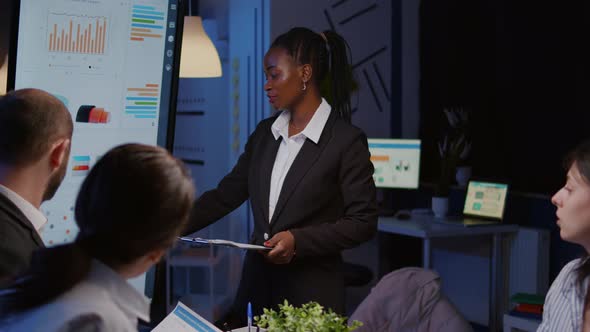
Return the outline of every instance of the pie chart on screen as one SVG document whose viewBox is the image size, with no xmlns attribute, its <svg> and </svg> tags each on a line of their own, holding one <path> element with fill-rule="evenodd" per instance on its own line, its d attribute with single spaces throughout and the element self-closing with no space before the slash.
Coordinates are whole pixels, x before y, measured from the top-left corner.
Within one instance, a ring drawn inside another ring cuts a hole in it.
<svg viewBox="0 0 590 332">
<path fill-rule="evenodd" d="M 86 123 L 103 124 L 109 123 L 111 118 L 111 113 L 107 111 L 103 108 L 97 107 L 93 105 L 82 105 L 78 110 L 76 116 L 76 122 Z"/>
</svg>

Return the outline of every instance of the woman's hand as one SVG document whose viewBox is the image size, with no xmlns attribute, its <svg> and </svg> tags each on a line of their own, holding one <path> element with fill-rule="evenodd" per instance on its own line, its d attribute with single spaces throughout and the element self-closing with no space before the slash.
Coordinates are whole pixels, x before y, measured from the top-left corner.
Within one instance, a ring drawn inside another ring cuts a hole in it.
<svg viewBox="0 0 590 332">
<path fill-rule="evenodd" d="M 284 231 L 276 234 L 270 239 L 264 243 L 265 246 L 274 248 L 268 252 L 264 252 L 265 258 L 270 262 L 276 264 L 289 264 L 295 255 L 295 239 L 290 231 Z"/>
</svg>

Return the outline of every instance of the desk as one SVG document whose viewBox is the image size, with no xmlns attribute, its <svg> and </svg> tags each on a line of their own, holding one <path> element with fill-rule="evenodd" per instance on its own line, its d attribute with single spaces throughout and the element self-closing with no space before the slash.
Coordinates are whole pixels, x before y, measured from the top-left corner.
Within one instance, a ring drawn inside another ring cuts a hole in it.
<svg viewBox="0 0 590 332">
<path fill-rule="evenodd" d="M 399 220 L 393 217 L 379 217 L 378 230 L 381 232 L 408 236 L 422 239 L 423 254 L 422 263 L 423 267 L 428 269 L 431 268 L 431 240 L 434 238 L 457 237 L 467 237 L 483 235 L 492 237 L 491 247 L 489 299 L 489 325 L 490 331 L 499 331 L 502 318 L 497 309 L 500 304 L 505 302 L 504 296 L 506 288 L 504 284 L 504 277 L 505 275 L 502 248 L 503 236 L 508 233 L 514 233 L 518 231 L 518 225 L 504 224 L 479 226 L 465 227 L 461 225 L 452 225 L 436 222 L 439 220 L 429 215 L 417 215 L 408 220 Z"/>
</svg>

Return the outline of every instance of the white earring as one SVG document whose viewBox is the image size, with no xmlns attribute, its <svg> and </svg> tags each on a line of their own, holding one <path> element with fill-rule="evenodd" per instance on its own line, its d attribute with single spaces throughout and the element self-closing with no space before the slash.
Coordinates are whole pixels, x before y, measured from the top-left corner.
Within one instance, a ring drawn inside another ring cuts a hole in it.
<svg viewBox="0 0 590 332">
<path fill-rule="evenodd" d="M 303 81 L 303 86 L 302 91 L 305 91 L 306 89 L 306 83 L 307 82 Z"/>
</svg>

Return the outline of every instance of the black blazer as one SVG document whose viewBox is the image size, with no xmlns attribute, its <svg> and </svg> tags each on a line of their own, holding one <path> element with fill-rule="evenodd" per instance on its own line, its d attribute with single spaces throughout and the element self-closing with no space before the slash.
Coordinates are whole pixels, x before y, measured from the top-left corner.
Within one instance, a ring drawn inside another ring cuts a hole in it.
<svg viewBox="0 0 590 332">
<path fill-rule="evenodd" d="M 32 254 L 36 249 L 44 247 L 43 242 L 38 233 L 34 228 L 32 224 L 18 208 L 18 207 L 2 194 L 0 194 L 0 280 L 22 272 L 29 267 Z"/>
<path fill-rule="evenodd" d="M 270 307 L 282 302 L 286 297 L 291 303 L 299 304 L 314 300 L 341 313 L 344 311 L 344 290 L 341 267 L 341 251 L 355 246 L 374 237 L 377 225 L 377 211 L 373 170 L 365 134 L 359 129 L 337 117 L 336 112 L 332 110 L 317 144 L 307 138 L 285 178 L 272 219 L 269 224 L 269 199 L 271 175 L 281 138 L 275 139 L 271 131 L 271 127 L 277 116 L 262 121 L 248 139 L 244 152 L 231 172 L 221 180 L 217 188 L 201 195 L 195 204 L 187 233 L 192 233 L 221 218 L 241 205 L 246 199 L 250 199 L 254 221 L 254 229 L 250 243 L 263 244 L 266 233 L 269 238 L 278 232 L 290 230 L 295 238 L 296 256 L 289 265 L 277 265 L 268 263 L 257 252 L 248 252 L 245 259 L 244 268 L 236 303 L 252 301 L 255 311 L 260 312 L 262 306 Z"/>
</svg>

